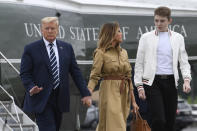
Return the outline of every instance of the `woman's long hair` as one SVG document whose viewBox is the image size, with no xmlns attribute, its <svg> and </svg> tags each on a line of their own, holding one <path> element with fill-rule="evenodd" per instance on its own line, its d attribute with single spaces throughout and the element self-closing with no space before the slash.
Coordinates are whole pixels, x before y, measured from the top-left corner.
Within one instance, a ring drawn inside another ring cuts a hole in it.
<svg viewBox="0 0 197 131">
<path fill-rule="evenodd" d="M 97 44 L 99 49 L 102 49 L 103 51 L 107 51 L 106 50 L 112 43 L 115 37 L 117 31 L 119 27 L 119 26 L 118 22 L 115 22 L 111 23 L 107 23 L 103 25 L 102 25 L 99 35 L 99 39 Z"/>
</svg>

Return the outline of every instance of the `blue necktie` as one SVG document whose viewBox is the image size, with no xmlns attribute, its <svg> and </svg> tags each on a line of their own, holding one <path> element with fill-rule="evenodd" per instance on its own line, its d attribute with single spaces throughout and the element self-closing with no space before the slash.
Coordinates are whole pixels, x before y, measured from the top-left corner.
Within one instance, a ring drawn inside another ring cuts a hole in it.
<svg viewBox="0 0 197 131">
<path fill-rule="evenodd" d="M 54 44 L 52 43 L 48 44 L 50 45 L 50 63 L 51 69 L 53 80 L 53 87 L 54 85 L 53 89 L 56 89 L 58 87 L 59 83 L 59 74 L 57 65 L 57 61 L 55 53 L 53 49 Z"/>
</svg>

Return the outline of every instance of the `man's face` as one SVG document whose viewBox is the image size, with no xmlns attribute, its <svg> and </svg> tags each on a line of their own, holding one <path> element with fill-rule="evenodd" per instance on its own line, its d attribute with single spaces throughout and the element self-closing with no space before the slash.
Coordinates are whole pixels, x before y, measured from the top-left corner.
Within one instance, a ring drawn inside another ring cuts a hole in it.
<svg viewBox="0 0 197 131">
<path fill-rule="evenodd" d="M 58 27 L 57 23 L 53 21 L 54 22 L 44 23 L 42 25 L 42 29 L 41 27 L 42 34 L 45 39 L 50 42 L 53 42 L 55 40 L 58 33 Z"/>
<path fill-rule="evenodd" d="M 172 20 L 171 18 L 169 19 L 166 17 L 161 16 L 157 15 L 155 15 L 154 18 L 154 22 L 156 27 L 158 31 L 163 32 L 169 31 L 168 30 L 168 25 L 171 24 Z"/>
</svg>

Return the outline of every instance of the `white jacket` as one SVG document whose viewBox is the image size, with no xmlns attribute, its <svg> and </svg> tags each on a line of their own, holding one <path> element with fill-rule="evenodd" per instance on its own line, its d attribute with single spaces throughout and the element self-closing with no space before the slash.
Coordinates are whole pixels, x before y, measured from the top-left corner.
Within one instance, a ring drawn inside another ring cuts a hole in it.
<svg viewBox="0 0 197 131">
<path fill-rule="evenodd" d="M 138 48 L 136 61 L 135 66 L 135 71 L 134 80 L 135 84 L 137 87 L 144 84 L 151 86 L 153 82 L 155 76 L 157 64 L 157 47 L 159 40 L 159 36 L 156 34 L 158 34 L 156 30 L 153 30 L 153 31 L 143 34 L 140 39 Z M 191 80 L 191 74 L 190 65 L 188 62 L 188 56 L 185 49 L 184 37 L 180 34 L 176 32 L 170 31 L 169 30 L 170 41 L 172 49 L 173 57 L 173 69 L 175 81 L 176 86 L 178 86 L 179 75 L 178 72 L 178 62 L 180 63 L 180 67 L 183 78 L 183 79 L 187 79 Z"/>
</svg>

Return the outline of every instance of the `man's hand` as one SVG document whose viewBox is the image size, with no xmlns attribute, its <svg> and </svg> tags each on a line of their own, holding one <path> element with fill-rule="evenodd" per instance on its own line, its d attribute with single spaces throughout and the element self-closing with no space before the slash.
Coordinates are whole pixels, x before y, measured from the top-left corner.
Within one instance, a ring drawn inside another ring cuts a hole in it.
<svg viewBox="0 0 197 131">
<path fill-rule="evenodd" d="M 138 89 L 138 94 L 140 99 L 145 100 L 146 98 L 145 91 L 143 87 L 139 90 Z"/>
<path fill-rule="evenodd" d="M 81 100 L 85 106 L 86 104 L 88 108 L 89 107 L 92 105 L 92 101 L 91 96 L 85 96 L 87 97 L 83 97 Z"/>
<path fill-rule="evenodd" d="M 38 93 L 44 89 L 41 87 L 40 88 L 37 86 L 35 86 L 29 91 L 30 95 L 31 96 Z"/>
<path fill-rule="evenodd" d="M 184 80 L 183 88 L 183 92 L 188 93 L 191 91 L 190 82 L 190 80 Z"/>
</svg>

